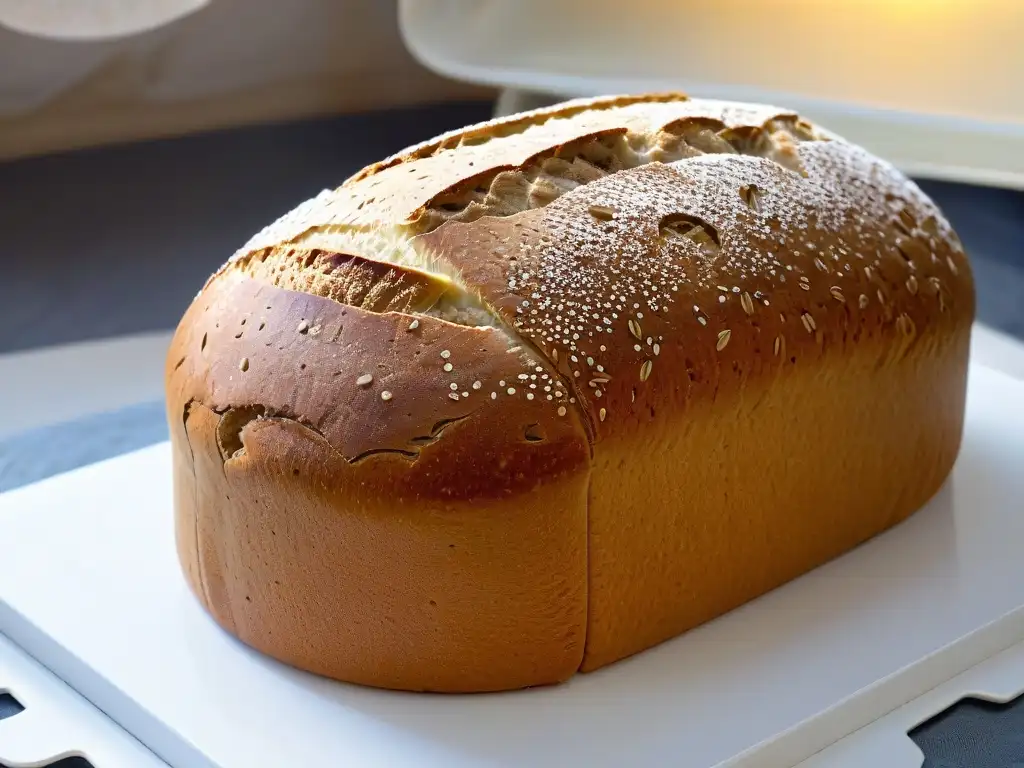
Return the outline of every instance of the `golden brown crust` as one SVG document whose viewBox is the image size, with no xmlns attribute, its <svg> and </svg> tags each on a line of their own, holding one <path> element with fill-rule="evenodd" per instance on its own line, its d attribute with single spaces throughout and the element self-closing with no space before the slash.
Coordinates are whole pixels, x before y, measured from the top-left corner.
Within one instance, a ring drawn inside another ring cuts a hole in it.
<svg viewBox="0 0 1024 768">
<path fill-rule="evenodd" d="M 771 381 L 737 387 L 713 400 L 694 404 L 676 416 L 649 403 L 636 416 L 639 426 L 628 434 L 604 435 L 595 453 L 588 516 L 588 630 L 583 671 L 594 670 L 698 626 L 834 558 L 913 514 L 941 487 L 955 460 L 961 439 L 970 330 L 965 326 L 919 340 L 904 357 L 895 356 L 893 340 L 877 334 L 848 348 L 830 347 L 814 362 L 803 361 L 777 368 Z"/>
<path fill-rule="evenodd" d="M 565 681 L 579 666 L 583 655 L 586 617 L 586 504 L 591 450 L 575 409 L 560 416 L 537 399 L 516 398 L 514 389 L 550 380 L 550 368 L 533 365 L 533 380 L 519 381 L 528 352 L 511 347 L 500 329 L 460 327 L 431 317 L 371 313 L 310 294 L 288 291 L 233 271 L 215 279 L 193 303 L 174 338 L 168 358 L 168 414 L 174 451 L 176 526 L 179 556 L 191 588 L 221 626 L 255 648 L 297 666 L 339 679 L 401 689 L 448 691 L 500 690 Z"/>
<path fill-rule="evenodd" d="M 561 416 L 545 399 L 516 396 L 538 382 L 550 382 L 554 373 L 494 328 L 469 328 L 426 317 L 371 313 L 306 293 L 287 291 L 232 272 L 214 281 L 196 300 L 186 314 L 169 350 L 168 398 L 179 419 L 195 402 L 225 416 L 232 409 L 245 409 L 245 415 L 224 427 L 237 437 L 222 436 L 220 444 L 238 446 L 237 432 L 254 419 L 270 417 L 298 422 L 320 435 L 350 464 L 366 464 L 372 474 L 372 456 L 387 452 L 404 458 L 409 467 L 402 483 L 391 486 L 397 504 L 429 497 L 476 500 L 532 489 L 543 478 L 588 471 L 589 447 L 574 410 Z"/>
<path fill-rule="evenodd" d="M 665 96 L 583 101 L 465 129 L 400 153 L 301 206 L 256 236 L 208 283 L 182 321 L 168 357 L 168 410 L 174 446 L 179 552 L 192 587 L 223 626 L 271 655 L 334 677 L 390 687 L 441 690 L 489 690 L 562 680 L 575 668 L 595 669 L 688 629 L 776 586 L 894 524 L 922 504 L 946 477 L 959 448 L 974 292 L 969 262 L 942 212 L 893 167 L 785 110 Z M 471 561 L 455 567 L 435 554 L 459 534 Z M 427 593 L 446 594 L 458 604 L 439 614 L 422 606 Z M 382 639 L 382 620 L 410 638 L 405 644 Z M 270 587 L 281 569 L 288 574 L 279 595 Z M 294 628 L 316 626 L 303 645 Z"/>
<path fill-rule="evenodd" d="M 522 334 L 554 359 L 603 435 L 639 427 L 635 414 L 652 407 L 668 413 L 684 410 L 690 401 L 711 400 L 792 364 L 812 365 L 831 347 L 846 349 L 872 338 L 885 338 L 895 359 L 905 354 L 920 333 L 948 334 L 973 315 L 973 289 L 966 257 L 938 210 L 894 171 L 846 143 L 806 143 L 798 151 L 807 173 L 804 177 L 760 157 L 706 156 L 671 165 L 652 164 L 621 172 L 572 191 L 547 206 L 510 217 L 448 224 L 418 238 L 426 249 L 445 258 Z M 697 243 L 690 231 L 680 234 L 680 224 L 713 233 Z"/>
<path fill-rule="evenodd" d="M 193 590 L 219 624 L 244 642 L 287 663 L 342 680 L 389 688 L 453 692 L 498 690 L 561 682 L 578 670 L 583 654 L 586 613 L 586 473 L 570 474 L 523 492 L 489 500 L 485 507 L 433 498 L 406 498 L 396 505 L 392 489 L 410 484 L 408 463 L 390 453 L 352 466 L 322 438 L 293 420 L 264 419 L 245 427 L 245 453 L 222 464 L 215 443 L 220 416 L 201 405 L 193 405 L 187 420 L 187 441 L 197 458 L 191 468 L 179 465 L 179 550 Z M 444 439 L 459 444 L 459 436 Z"/>
</svg>

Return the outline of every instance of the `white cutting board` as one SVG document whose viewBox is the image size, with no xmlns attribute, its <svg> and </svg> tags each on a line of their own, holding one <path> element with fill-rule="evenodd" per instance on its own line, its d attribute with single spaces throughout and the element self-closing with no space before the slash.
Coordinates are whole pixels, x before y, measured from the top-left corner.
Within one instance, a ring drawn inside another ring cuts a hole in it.
<svg viewBox="0 0 1024 768">
<path fill-rule="evenodd" d="M 801 768 L 898 768 L 921 766 L 923 756 L 917 746 L 905 735 L 912 729 L 966 697 L 1002 703 L 1014 700 L 1024 693 L 1024 641 L 991 657 L 841 740 L 796 767 Z M 961 742 L 956 765 L 965 765 L 969 744 Z M 1009 732 L 1002 735 L 1020 737 L 1017 733 Z M 931 755 L 936 760 L 940 755 Z"/>
<path fill-rule="evenodd" d="M 12 768 L 31 768 L 48 765 L 65 757 L 83 756 L 96 768 L 167 768 L 166 764 L 69 687 L 7 639 L 0 635 L 0 693 L 10 693 L 24 709 L 15 715 L 0 720 L 0 765 Z"/>
<path fill-rule="evenodd" d="M 284 667 L 243 647 L 213 625 L 186 590 L 173 553 L 168 447 L 158 446 L 0 496 L 0 628 L 176 768 L 279 766 L 653 765 L 706 766 L 718 763 L 763 768 L 793 765 L 1024 639 L 1024 383 L 977 366 L 972 369 L 966 438 L 952 480 L 939 496 L 910 520 L 834 562 L 672 642 L 560 687 L 486 696 L 442 696 L 383 692 L 330 682 Z"/>
</svg>

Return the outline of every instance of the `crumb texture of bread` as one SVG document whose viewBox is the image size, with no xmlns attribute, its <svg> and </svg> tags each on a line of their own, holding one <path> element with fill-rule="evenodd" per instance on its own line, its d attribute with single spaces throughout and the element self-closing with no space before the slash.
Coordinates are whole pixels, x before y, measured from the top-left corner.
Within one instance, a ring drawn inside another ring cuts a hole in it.
<svg viewBox="0 0 1024 768">
<path fill-rule="evenodd" d="M 941 211 L 893 166 L 785 109 L 658 95 L 577 101 L 452 132 L 388 158 L 300 206 L 252 238 L 207 283 L 180 323 L 167 359 L 167 404 L 174 454 L 176 529 L 181 564 L 194 593 L 222 626 L 253 647 L 302 668 L 347 681 L 409 690 L 486 691 L 555 683 L 637 653 L 708 621 L 834 558 L 914 513 L 942 486 L 955 461 L 961 440 L 974 289 L 968 257 Z"/>
</svg>

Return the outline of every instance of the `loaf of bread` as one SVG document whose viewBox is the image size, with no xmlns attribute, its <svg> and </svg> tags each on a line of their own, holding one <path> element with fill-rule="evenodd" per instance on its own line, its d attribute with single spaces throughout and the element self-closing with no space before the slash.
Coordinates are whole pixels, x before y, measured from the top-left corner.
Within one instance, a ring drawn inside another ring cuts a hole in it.
<svg viewBox="0 0 1024 768">
<path fill-rule="evenodd" d="M 906 518 L 937 492 L 953 466 L 961 440 L 974 290 L 968 259 L 947 220 L 922 192 L 889 164 L 783 108 L 690 99 L 672 94 L 576 101 L 467 128 L 402 151 L 296 208 L 246 244 L 208 281 L 181 321 L 167 358 L 167 402 L 172 441 L 178 552 L 189 586 L 214 619 L 239 640 L 286 663 L 340 680 L 397 689 L 461 692 L 501 690 L 555 683 L 633 655 L 706 622 L 818 566 Z"/>
</svg>

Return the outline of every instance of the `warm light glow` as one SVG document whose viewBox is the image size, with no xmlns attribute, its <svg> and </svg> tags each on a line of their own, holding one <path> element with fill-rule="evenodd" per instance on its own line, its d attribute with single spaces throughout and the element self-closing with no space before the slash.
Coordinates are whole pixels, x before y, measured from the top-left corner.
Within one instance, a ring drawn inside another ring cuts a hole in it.
<svg viewBox="0 0 1024 768">
<path fill-rule="evenodd" d="M 749 86 L 775 92 L 914 111 L 1021 120 L 1022 100 L 1012 98 L 1007 76 L 1015 85 L 1024 71 L 1024 57 L 1019 39 L 1024 28 L 1024 0 L 719 0 L 696 7 L 678 0 L 665 0 L 659 4 L 669 14 L 682 17 L 686 26 L 686 79 L 723 86 Z"/>
</svg>

